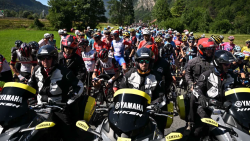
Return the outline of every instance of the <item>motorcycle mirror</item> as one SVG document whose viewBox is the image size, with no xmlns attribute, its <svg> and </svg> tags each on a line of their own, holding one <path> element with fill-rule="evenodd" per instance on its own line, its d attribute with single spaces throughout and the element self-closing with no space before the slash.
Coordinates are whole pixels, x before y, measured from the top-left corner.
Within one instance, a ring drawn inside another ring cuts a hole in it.
<svg viewBox="0 0 250 141">
<path fill-rule="evenodd" d="M 203 118 L 200 120 L 204 123 L 206 123 L 212 125 L 216 127 L 218 127 L 218 123 L 212 119 L 210 118 Z"/>
<path fill-rule="evenodd" d="M 43 122 L 34 127 L 30 128 L 23 129 L 19 132 L 23 132 L 33 130 L 37 130 L 41 129 L 48 128 L 55 126 L 55 123 L 53 122 Z"/>
<path fill-rule="evenodd" d="M 183 136 L 181 133 L 175 132 L 173 132 L 169 134 L 165 137 L 166 141 L 169 141 L 181 139 Z"/>
<path fill-rule="evenodd" d="M 79 128 L 83 129 L 84 131 L 88 131 L 89 127 L 85 121 L 77 121 L 76 126 Z"/>
</svg>

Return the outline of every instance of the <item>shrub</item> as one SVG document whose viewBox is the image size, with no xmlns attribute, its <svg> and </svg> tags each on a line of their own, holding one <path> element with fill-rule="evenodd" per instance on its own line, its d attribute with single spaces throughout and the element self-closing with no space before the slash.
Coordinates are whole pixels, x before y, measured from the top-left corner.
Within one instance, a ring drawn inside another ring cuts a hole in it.
<svg viewBox="0 0 250 141">
<path fill-rule="evenodd" d="M 32 19 L 33 21 L 34 17 L 32 15 L 28 15 L 27 18 L 28 19 Z"/>
</svg>

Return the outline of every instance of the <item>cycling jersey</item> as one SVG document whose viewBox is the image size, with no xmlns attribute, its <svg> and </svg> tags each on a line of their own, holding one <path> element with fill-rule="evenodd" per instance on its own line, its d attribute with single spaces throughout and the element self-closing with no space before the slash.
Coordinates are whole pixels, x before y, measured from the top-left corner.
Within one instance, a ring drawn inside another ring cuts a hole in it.
<svg viewBox="0 0 250 141">
<path fill-rule="evenodd" d="M 192 59 L 196 57 L 197 55 L 197 47 L 189 48 L 191 47 L 187 48 L 186 52 L 187 58 L 186 56 L 187 61 Z"/>
<path fill-rule="evenodd" d="M 89 46 L 93 51 L 94 49 L 94 39 L 92 38 L 90 39 L 89 40 Z"/>
<path fill-rule="evenodd" d="M 79 48 L 77 48 L 75 53 L 81 57 L 81 49 Z"/>
<path fill-rule="evenodd" d="M 122 39 L 118 40 L 120 41 L 113 40 L 111 43 L 111 46 L 114 50 L 114 56 L 119 56 L 123 57 L 124 55 L 125 45 L 130 45 L 130 43 Z"/>
<path fill-rule="evenodd" d="M 165 44 L 165 45 L 169 43 L 174 47 L 175 50 L 176 46 L 174 42 L 174 41 L 169 42 L 167 41 L 163 43 Z"/>
<path fill-rule="evenodd" d="M 48 45 L 49 43 L 50 42 L 43 39 L 42 39 L 38 42 L 39 46 L 40 47 L 41 47 L 45 45 Z"/>
<path fill-rule="evenodd" d="M 241 51 L 245 56 L 244 60 L 245 60 L 249 61 L 250 57 L 250 48 L 246 47 L 248 46 L 243 46 L 245 47 L 242 47 Z"/>
<path fill-rule="evenodd" d="M 225 50 L 231 52 L 232 52 L 232 51 L 235 46 L 235 44 L 231 44 L 228 42 L 226 42 L 220 45 L 224 48 L 221 50 Z"/>
<path fill-rule="evenodd" d="M 85 61 L 85 66 L 88 72 L 93 72 L 95 67 L 95 63 L 97 59 L 97 55 L 95 50 L 91 50 L 88 52 L 82 52 L 82 56 L 84 63 Z"/>
<path fill-rule="evenodd" d="M 100 50 L 105 48 L 105 49 L 109 50 L 109 47 L 108 49 L 107 44 L 101 41 L 101 44 L 99 44 L 95 42 L 94 43 L 94 48 L 96 51 L 97 52 L 101 51 Z"/>
<path fill-rule="evenodd" d="M 106 74 L 115 74 L 118 69 L 118 67 L 115 59 L 113 58 L 108 58 L 108 61 L 106 62 L 101 61 L 103 60 L 98 59 L 95 64 L 95 68 L 94 70 L 96 73 L 99 69 L 100 67 L 102 71 L 103 68 L 103 72 L 101 73 Z"/>
<path fill-rule="evenodd" d="M 2 66 L 2 69 L 1 74 L 3 72 L 10 71 L 11 70 L 9 65 L 5 58 L 0 54 L 0 66 Z"/>
<path fill-rule="evenodd" d="M 108 39 L 105 37 L 106 38 L 102 38 L 102 41 L 107 44 L 107 47 L 110 48 L 111 47 L 111 43 L 113 39 L 112 38 Z M 106 42 L 109 41 L 109 43 Z"/>
<path fill-rule="evenodd" d="M 36 58 L 31 55 L 28 57 L 26 57 L 22 56 L 20 51 L 14 48 L 12 48 L 11 54 L 12 52 L 11 61 L 11 65 L 15 65 L 16 61 L 17 58 L 21 64 L 21 68 L 20 71 L 22 72 L 26 72 L 31 73 L 31 68 L 33 64 L 34 67 L 37 63 L 37 62 Z"/>
</svg>

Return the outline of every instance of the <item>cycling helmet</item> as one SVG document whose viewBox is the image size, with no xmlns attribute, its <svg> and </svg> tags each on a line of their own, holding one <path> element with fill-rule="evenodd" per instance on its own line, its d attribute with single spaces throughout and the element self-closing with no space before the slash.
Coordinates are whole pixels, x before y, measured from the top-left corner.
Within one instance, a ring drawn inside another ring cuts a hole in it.
<svg viewBox="0 0 250 141">
<path fill-rule="evenodd" d="M 98 54 L 98 58 L 100 58 L 102 60 L 108 57 L 108 50 L 106 49 L 101 49 Z"/>
<path fill-rule="evenodd" d="M 15 46 L 18 47 L 20 47 L 23 42 L 20 40 L 16 40 L 15 42 Z"/>
<path fill-rule="evenodd" d="M 157 43 L 161 43 L 162 41 L 162 39 L 160 38 L 155 38 L 155 42 Z"/>
<path fill-rule="evenodd" d="M 166 43 L 168 44 L 165 44 L 163 48 L 160 49 L 159 56 L 163 58 L 169 57 L 173 52 L 173 47 L 170 43 Z"/>
<path fill-rule="evenodd" d="M 22 43 L 19 49 L 19 50 L 23 57 L 29 57 L 31 54 L 32 50 L 30 46 L 28 45 L 30 44 L 28 44 L 24 42 L 25 43 Z"/>
<path fill-rule="evenodd" d="M 235 52 L 234 55 L 238 60 L 244 60 L 245 56 L 242 52 Z"/>
<path fill-rule="evenodd" d="M 101 34 L 97 32 L 92 36 L 95 38 L 101 39 Z"/>
<path fill-rule="evenodd" d="M 224 36 L 223 35 L 219 35 L 219 36 L 222 42 L 224 40 Z"/>
<path fill-rule="evenodd" d="M 217 35 L 218 36 L 211 35 L 210 39 L 211 39 L 218 45 L 222 42 L 221 38 Z"/>
<path fill-rule="evenodd" d="M 234 36 L 229 36 L 228 39 L 230 40 L 234 40 Z"/>
<path fill-rule="evenodd" d="M 190 35 L 193 35 L 193 32 L 190 32 Z"/>
<path fill-rule="evenodd" d="M 185 35 L 188 35 L 190 33 L 187 31 L 186 30 Z"/>
<path fill-rule="evenodd" d="M 134 30 L 136 29 L 131 28 L 130 31 L 131 33 L 136 31 Z"/>
<path fill-rule="evenodd" d="M 58 32 L 59 35 L 63 35 L 64 33 L 65 32 L 61 29 L 59 29 Z"/>
<path fill-rule="evenodd" d="M 166 39 L 169 39 L 170 37 L 169 33 L 168 35 L 167 33 L 165 36 Z"/>
<path fill-rule="evenodd" d="M 143 35 L 151 35 L 151 31 L 147 28 L 146 27 L 143 31 Z"/>
<path fill-rule="evenodd" d="M 248 39 L 244 42 L 249 43 L 250 43 L 250 39 Z"/>
<path fill-rule="evenodd" d="M 214 55 L 213 63 L 216 69 L 221 73 L 223 73 L 223 68 L 222 64 L 229 64 L 236 61 L 237 60 L 233 54 L 227 51 L 223 50 L 217 50 Z"/>
<path fill-rule="evenodd" d="M 83 46 L 84 45 L 88 46 L 89 42 L 87 39 L 81 38 L 83 39 L 80 39 L 79 43 L 78 41 L 78 46 Z"/>
<path fill-rule="evenodd" d="M 110 34 L 110 31 L 108 30 L 104 30 L 104 34 Z"/>
<path fill-rule="evenodd" d="M 139 69 L 140 70 L 139 72 L 139 73 L 142 72 L 141 74 L 144 74 L 146 72 L 151 71 L 149 70 L 153 68 L 153 65 L 155 57 L 154 53 L 149 49 L 144 47 L 139 49 L 138 49 L 135 54 L 134 56 L 136 64 L 136 68 Z M 150 69 L 143 72 L 142 69 L 141 71 L 139 65 L 139 60 L 142 59 L 149 59 L 150 61 L 149 68 Z"/>
<path fill-rule="evenodd" d="M 194 41 L 195 40 L 193 36 L 189 36 L 188 39 L 188 41 Z"/>
<path fill-rule="evenodd" d="M 113 36 L 118 37 L 119 35 L 119 31 L 118 30 L 114 30 L 112 34 Z"/>
<path fill-rule="evenodd" d="M 51 32 L 50 37 L 54 37 L 54 33 L 53 35 Z"/>
<path fill-rule="evenodd" d="M 183 32 L 184 33 L 189 31 L 185 29 Z"/>
<path fill-rule="evenodd" d="M 172 31 L 170 30 L 167 32 L 170 34 L 172 34 Z"/>
<path fill-rule="evenodd" d="M 75 49 L 76 49 L 77 45 L 77 40 L 75 36 L 71 35 L 67 35 L 66 38 L 62 39 L 61 43 L 63 47 L 69 47 Z"/>
<path fill-rule="evenodd" d="M 32 48 L 30 49 L 33 49 L 37 51 L 39 48 L 39 44 L 35 41 L 31 41 L 31 43 L 30 41 L 28 45 Z"/>
<path fill-rule="evenodd" d="M 241 47 L 237 45 L 235 45 L 234 50 L 234 52 L 241 52 Z"/>
<path fill-rule="evenodd" d="M 176 32 L 176 36 L 180 36 L 181 34 L 178 32 Z"/>
<path fill-rule="evenodd" d="M 75 30 L 75 35 L 78 35 L 80 31 L 79 30 Z"/>
<path fill-rule="evenodd" d="M 128 32 L 124 32 L 123 35 L 123 36 L 128 37 L 130 36 Z"/>
<path fill-rule="evenodd" d="M 186 42 L 187 40 L 187 36 L 184 36 L 182 39 L 183 42 Z"/>
<path fill-rule="evenodd" d="M 205 34 L 203 34 L 199 37 L 201 38 L 205 38 Z"/>
<path fill-rule="evenodd" d="M 49 33 L 45 33 L 44 36 L 45 39 L 47 39 L 51 37 Z"/>
<path fill-rule="evenodd" d="M 199 52 L 201 55 L 205 55 L 204 49 L 205 50 L 207 48 L 215 48 L 216 47 L 214 42 L 212 42 L 214 41 L 208 38 L 203 38 L 199 40 L 197 46 L 199 50 Z"/>
<path fill-rule="evenodd" d="M 53 65 L 57 63 L 58 57 L 58 53 L 57 49 L 53 46 L 49 45 L 45 45 L 40 48 L 39 49 L 37 54 L 37 58 L 40 59 L 44 56 L 49 56 L 53 58 L 53 62 L 52 63 Z M 41 65 L 41 63 L 38 64 Z"/>
</svg>

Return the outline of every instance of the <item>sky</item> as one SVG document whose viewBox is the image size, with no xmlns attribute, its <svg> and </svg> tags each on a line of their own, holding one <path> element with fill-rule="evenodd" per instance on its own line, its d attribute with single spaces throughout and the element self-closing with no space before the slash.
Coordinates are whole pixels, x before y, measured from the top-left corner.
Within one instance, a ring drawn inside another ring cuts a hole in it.
<svg viewBox="0 0 250 141">
<path fill-rule="evenodd" d="M 35 0 L 41 2 L 42 4 L 48 6 L 47 1 L 49 0 Z"/>
</svg>

